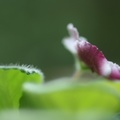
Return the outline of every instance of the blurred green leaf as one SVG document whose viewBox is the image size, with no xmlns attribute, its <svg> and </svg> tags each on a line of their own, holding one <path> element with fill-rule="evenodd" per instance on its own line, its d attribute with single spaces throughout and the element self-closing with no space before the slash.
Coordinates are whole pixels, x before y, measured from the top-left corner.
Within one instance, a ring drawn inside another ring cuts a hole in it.
<svg viewBox="0 0 120 120">
<path fill-rule="evenodd" d="M 120 95 L 117 90 L 113 87 L 109 81 L 100 80 L 95 82 L 96 81 L 86 82 L 78 82 L 67 80 L 66 81 L 67 78 L 63 80 L 58 80 L 46 83 L 46 84 L 39 85 L 29 84 L 25 84 L 24 88 L 25 92 L 24 97 L 24 103 L 22 102 L 21 106 L 23 107 L 27 107 L 43 109 L 56 109 L 75 112 L 78 111 L 98 110 L 102 111 L 113 112 L 113 113 L 120 110 Z"/>
<path fill-rule="evenodd" d="M 72 113 L 68 113 L 62 112 L 58 110 L 21 110 L 18 112 L 19 111 L 14 111 L 10 110 L 12 111 L 5 111 L 0 113 L 0 120 L 111 120 L 110 118 L 113 116 L 109 114 L 108 115 L 106 111 L 100 113 L 97 111 L 92 111 L 82 112 L 84 113 L 80 112 L 76 113 L 77 114 Z"/>
<path fill-rule="evenodd" d="M 72 117 L 72 115 L 68 115 L 64 113 L 59 111 L 55 111 L 54 109 L 54 111 L 46 110 L 45 111 L 43 110 L 39 111 L 41 110 L 20 110 L 19 112 L 15 111 L 11 111 L 13 110 L 9 111 L 5 111 L 1 113 L 0 114 L 0 120 L 62 120 L 60 119 L 69 120 L 74 120 L 70 117 Z"/>
<path fill-rule="evenodd" d="M 31 68 L 30 68 L 23 66 L 0 66 L 0 109 L 2 110 L 6 108 L 8 109 L 13 108 L 18 108 L 19 106 L 19 100 L 22 95 L 22 87 L 23 83 L 28 82 L 33 82 L 38 83 L 42 82 L 43 78 L 42 73 L 38 70 Z"/>
</svg>

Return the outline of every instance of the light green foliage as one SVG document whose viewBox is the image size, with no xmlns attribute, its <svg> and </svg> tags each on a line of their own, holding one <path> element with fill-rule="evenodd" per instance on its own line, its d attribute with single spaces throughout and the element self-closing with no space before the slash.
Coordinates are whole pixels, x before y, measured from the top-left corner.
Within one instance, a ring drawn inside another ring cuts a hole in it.
<svg viewBox="0 0 120 120">
<path fill-rule="evenodd" d="M 0 67 L 0 110 L 1 108 L 0 115 L 0 120 L 40 120 L 38 119 L 47 120 L 62 120 L 60 119 L 70 120 L 115 120 L 119 118 L 119 115 L 116 114 L 120 112 L 120 82 L 110 81 L 101 78 L 101 79 L 93 79 L 80 78 L 80 79 L 76 81 L 71 78 L 63 78 L 55 80 L 50 81 L 42 84 L 40 84 L 43 80 L 43 76 L 41 72 L 38 70 L 32 68 L 24 67 L 15 67 L 17 66 L 12 67 L 8 67 L 4 66 L 6 67 Z M 15 109 L 19 107 L 20 105 L 20 107 L 19 111 L 13 111 L 13 109 Z M 29 110 L 22 110 L 23 108 Z M 10 109 L 9 112 L 5 110 Z"/>
<path fill-rule="evenodd" d="M 24 98 L 26 101 L 26 103 L 24 103 L 24 108 L 26 104 L 26 107 L 31 106 L 32 108 L 47 109 L 57 109 L 65 111 L 73 111 L 71 112 L 90 110 L 102 110 L 112 112 L 116 112 L 120 110 L 120 95 L 118 91 L 114 87 L 114 83 L 109 82 L 105 81 L 96 81 L 85 83 L 84 81 L 84 83 L 67 80 L 65 81 L 61 80 L 56 80 L 56 81 L 49 83 L 51 82 L 41 85 L 27 84 L 26 83 L 24 87 L 25 91 Z M 113 87 L 112 85 L 113 83 Z"/>
<path fill-rule="evenodd" d="M 36 72 L 35 69 L 25 67 L 21 66 L 23 67 L 17 66 L 1 66 L 0 69 L 0 108 L 1 110 L 5 109 L 18 108 L 19 106 L 19 100 L 22 95 L 22 87 L 23 83 L 28 82 L 33 82 L 38 83 L 42 82 L 42 76 L 43 78 L 42 73 L 41 73 L 37 70 Z"/>
<path fill-rule="evenodd" d="M 20 110 L 19 112 L 17 111 L 5 111 L 0 113 L 0 120 L 118 120 L 114 118 L 116 117 L 113 118 L 115 119 L 111 119 L 112 117 L 110 116 L 113 116 L 109 114 L 105 111 L 101 112 L 101 113 L 97 111 L 88 111 L 84 112 L 80 113 L 82 112 L 77 112 L 76 114 L 72 113 L 69 114 L 69 113 L 62 112 L 58 110 Z"/>
<path fill-rule="evenodd" d="M 0 120 L 73 120 L 73 115 L 69 115 L 59 111 L 51 110 L 20 110 L 19 112 L 17 111 L 9 111 L 1 112 L 0 115 Z"/>
</svg>

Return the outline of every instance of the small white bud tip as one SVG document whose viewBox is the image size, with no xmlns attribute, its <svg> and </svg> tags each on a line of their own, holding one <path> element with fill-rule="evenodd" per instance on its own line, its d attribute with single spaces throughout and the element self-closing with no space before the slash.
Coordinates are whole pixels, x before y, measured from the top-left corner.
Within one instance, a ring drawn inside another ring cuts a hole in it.
<svg viewBox="0 0 120 120">
<path fill-rule="evenodd" d="M 70 30 L 74 28 L 73 24 L 71 23 L 70 22 L 67 26 L 67 29 Z"/>
<path fill-rule="evenodd" d="M 70 35 L 73 39 L 78 40 L 79 38 L 79 34 L 77 30 L 73 25 L 72 23 L 71 23 L 67 25 L 67 28 Z"/>
</svg>

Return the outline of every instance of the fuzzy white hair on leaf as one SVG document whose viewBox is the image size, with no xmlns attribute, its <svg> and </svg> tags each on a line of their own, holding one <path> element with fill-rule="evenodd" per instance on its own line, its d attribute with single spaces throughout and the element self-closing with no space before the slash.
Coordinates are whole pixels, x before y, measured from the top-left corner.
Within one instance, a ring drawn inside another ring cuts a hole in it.
<svg viewBox="0 0 120 120">
<path fill-rule="evenodd" d="M 44 78 L 44 76 L 40 69 L 38 69 L 34 67 L 32 66 L 34 65 L 26 65 L 22 64 L 24 65 L 14 64 L 11 64 L 7 65 L 0 65 L 0 69 L 7 69 L 5 70 L 12 69 L 16 69 L 22 71 L 23 71 L 27 74 L 31 74 L 35 73 L 40 75 L 42 78 L 43 80 Z"/>
</svg>

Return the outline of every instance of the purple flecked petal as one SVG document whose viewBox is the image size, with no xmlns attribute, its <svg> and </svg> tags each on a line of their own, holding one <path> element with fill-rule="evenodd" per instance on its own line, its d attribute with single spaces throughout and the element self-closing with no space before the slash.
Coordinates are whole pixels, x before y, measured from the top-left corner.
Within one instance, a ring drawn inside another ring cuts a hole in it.
<svg viewBox="0 0 120 120">
<path fill-rule="evenodd" d="M 93 72 L 95 72 L 100 75 L 112 80 L 115 80 L 120 79 L 120 66 L 118 66 L 118 65 L 107 60 L 101 51 L 94 45 L 93 45 L 86 41 L 78 41 L 77 44 L 77 48 L 78 58 L 84 62 Z"/>
<path fill-rule="evenodd" d="M 90 67 L 93 72 L 97 72 L 100 76 L 101 75 L 103 74 L 102 70 L 104 69 L 103 67 L 107 61 L 102 52 L 95 46 L 86 41 L 78 41 L 77 46 L 77 50 L 79 59 L 83 61 L 88 67 Z"/>
</svg>

